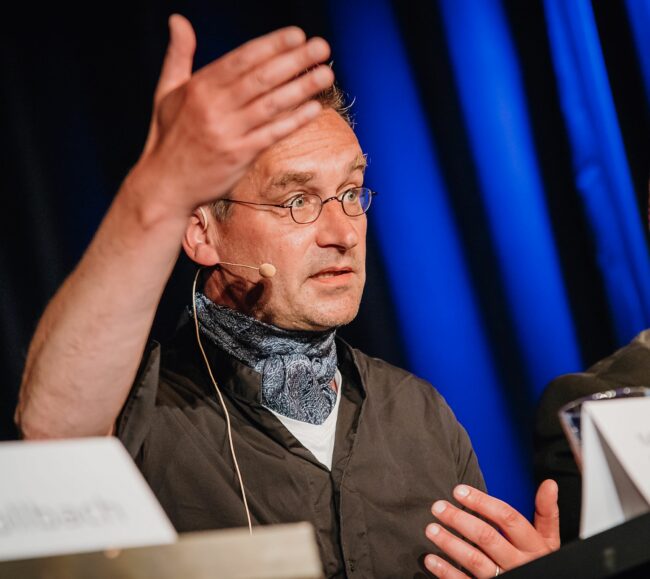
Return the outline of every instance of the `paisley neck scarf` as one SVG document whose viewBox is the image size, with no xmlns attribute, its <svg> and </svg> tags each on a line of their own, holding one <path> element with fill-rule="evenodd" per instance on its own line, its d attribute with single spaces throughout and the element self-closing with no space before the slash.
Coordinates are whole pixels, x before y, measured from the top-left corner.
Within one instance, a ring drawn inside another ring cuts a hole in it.
<svg viewBox="0 0 650 579">
<path fill-rule="evenodd" d="M 196 305 L 200 331 L 219 347 L 238 360 L 261 374 L 261 402 L 268 408 L 288 417 L 313 424 L 323 424 L 336 403 L 336 393 L 331 386 L 337 367 L 337 358 L 335 342 L 335 329 L 321 332 L 286 330 L 260 321 L 234 310 L 216 304 L 201 293 L 196 292 Z"/>
</svg>

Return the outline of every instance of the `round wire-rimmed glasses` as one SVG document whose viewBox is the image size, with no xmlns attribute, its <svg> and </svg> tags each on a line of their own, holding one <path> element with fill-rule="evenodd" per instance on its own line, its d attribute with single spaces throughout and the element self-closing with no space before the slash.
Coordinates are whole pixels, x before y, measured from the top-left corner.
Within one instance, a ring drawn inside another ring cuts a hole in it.
<svg viewBox="0 0 650 579">
<path fill-rule="evenodd" d="M 341 205 L 343 212 L 351 218 L 365 214 L 371 205 L 372 199 L 377 193 L 365 187 L 356 187 L 344 191 L 338 195 L 323 199 L 316 194 L 304 193 L 297 194 L 281 204 L 262 203 L 230 199 L 221 199 L 222 202 L 256 206 L 263 206 L 289 209 L 292 219 L 299 224 L 308 224 L 317 220 L 321 213 L 323 206 L 327 203 L 334 200 L 338 201 Z"/>
</svg>

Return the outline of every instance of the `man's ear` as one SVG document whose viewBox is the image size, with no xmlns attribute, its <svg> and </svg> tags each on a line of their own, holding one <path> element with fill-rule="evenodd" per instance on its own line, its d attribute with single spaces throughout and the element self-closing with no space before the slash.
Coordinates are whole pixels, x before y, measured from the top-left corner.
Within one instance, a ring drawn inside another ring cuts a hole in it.
<svg viewBox="0 0 650 579">
<path fill-rule="evenodd" d="M 205 266 L 213 266 L 219 262 L 219 256 L 214 241 L 214 226 L 209 217 L 210 212 L 206 210 L 201 206 L 194 210 L 189 220 L 182 242 L 183 248 L 190 259 L 200 265 Z"/>
</svg>

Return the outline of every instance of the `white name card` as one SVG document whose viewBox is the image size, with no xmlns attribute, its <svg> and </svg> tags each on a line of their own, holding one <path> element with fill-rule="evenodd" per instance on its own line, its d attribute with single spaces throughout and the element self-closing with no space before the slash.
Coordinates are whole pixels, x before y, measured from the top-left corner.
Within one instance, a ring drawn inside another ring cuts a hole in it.
<svg viewBox="0 0 650 579">
<path fill-rule="evenodd" d="M 146 482 L 119 440 L 104 437 L 40 442 L 0 442 L 0 560 L 23 559 L 42 556 L 171 543 L 177 540 L 176 532 Z"/>
<path fill-rule="evenodd" d="M 583 459 L 583 489 L 580 537 L 586 538 L 644 513 L 650 511 L 650 397 L 633 397 L 620 399 L 604 400 L 583 403 L 581 414 L 582 451 Z"/>
</svg>

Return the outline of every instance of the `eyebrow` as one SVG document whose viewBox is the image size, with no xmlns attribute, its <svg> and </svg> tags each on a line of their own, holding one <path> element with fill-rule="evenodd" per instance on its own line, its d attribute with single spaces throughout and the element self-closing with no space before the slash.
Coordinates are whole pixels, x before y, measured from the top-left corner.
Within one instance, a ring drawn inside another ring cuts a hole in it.
<svg viewBox="0 0 650 579">
<path fill-rule="evenodd" d="M 270 188 L 275 189 L 283 189 L 290 185 L 304 185 L 315 178 L 315 174 L 312 172 L 286 172 L 274 178 L 270 184 Z M 348 166 L 348 175 L 358 170 L 364 173 L 368 163 L 366 155 L 362 153 L 359 153 Z"/>
<path fill-rule="evenodd" d="M 314 178 L 314 173 L 308 172 L 287 172 L 273 179 L 269 185 L 273 188 L 284 188 L 290 185 L 304 185 Z"/>
<path fill-rule="evenodd" d="M 364 173 L 367 167 L 368 163 L 367 159 L 367 155 L 363 153 L 359 153 L 349 166 L 349 173 L 353 173 L 354 171 L 359 170 Z"/>
</svg>

